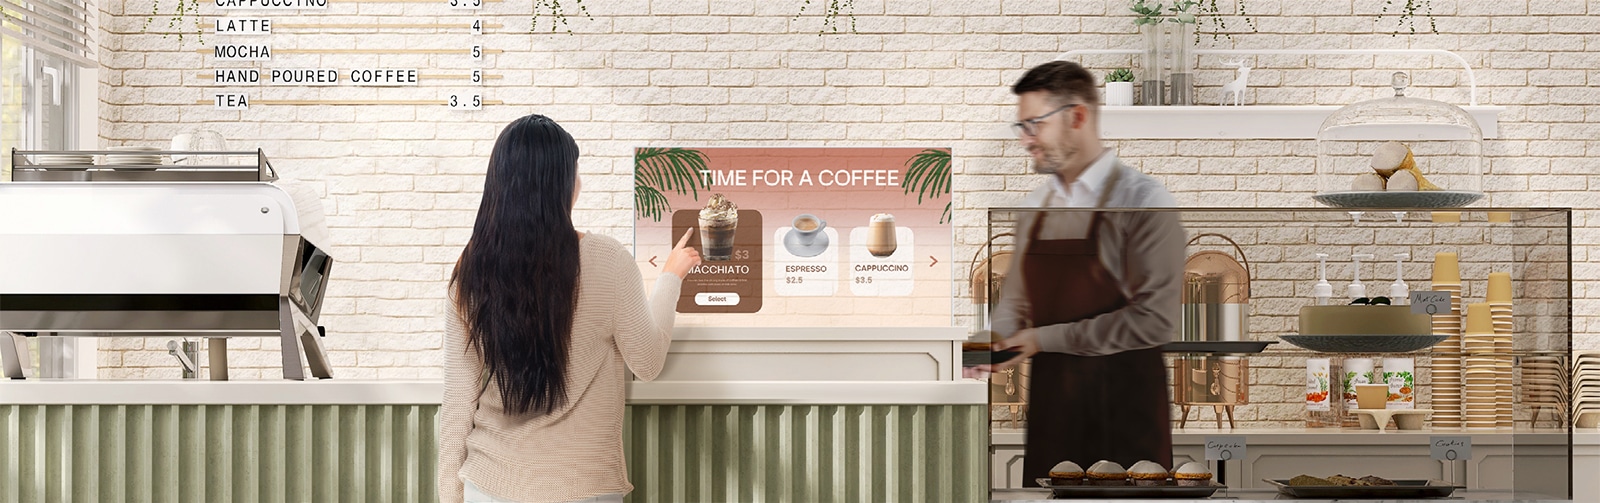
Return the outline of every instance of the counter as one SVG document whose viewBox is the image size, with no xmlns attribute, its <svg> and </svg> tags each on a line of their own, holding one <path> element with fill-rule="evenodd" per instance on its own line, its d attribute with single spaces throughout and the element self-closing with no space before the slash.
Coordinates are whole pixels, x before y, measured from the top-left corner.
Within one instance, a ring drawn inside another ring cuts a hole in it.
<svg viewBox="0 0 1600 503">
<path fill-rule="evenodd" d="M 688 329 L 675 331 L 667 365 L 656 381 L 629 383 L 623 440 L 633 492 L 629 502 L 780 501 L 872 501 L 971 502 L 987 498 L 988 434 L 987 383 L 958 379 L 960 329 Z M 19 455 L 0 457 L 0 503 L 44 501 L 63 494 L 73 501 L 434 501 L 437 446 L 435 434 L 442 384 L 436 381 L 57 381 L 0 381 L 0 451 Z"/>
</svg>

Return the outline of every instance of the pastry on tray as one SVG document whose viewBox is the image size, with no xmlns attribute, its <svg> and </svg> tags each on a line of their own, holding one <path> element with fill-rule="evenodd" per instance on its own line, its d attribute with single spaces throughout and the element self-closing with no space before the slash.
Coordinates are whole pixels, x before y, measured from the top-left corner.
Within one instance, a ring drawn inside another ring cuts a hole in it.
<svg viewBox="0 0 1600 503">
<path fill-rule="evenodd" d="M 1056 465 L 1048 472 L 1053 486 L 1070 486 L 1081 485 L 1085 476 L 1084 470 L 1078 465 L 1071 461 L 1062 461 Z"/>
<path fill-rule="evenodd" d="M 1142 486 L 1161 486 L 1168 485 L 1169 472 L 1161 465 L 1151 461 L 1141 460 L 1128 469 L 1129 478 L 1135 485 Z"/>
<path fill-rule="evenodd" d="M 1205 486 L 1211 484 L 1212 474 L 1206 464 L 1196 461 L 1190 461 L 1176 468 L 1172 473 L 1172 477 L 1179 486 L 1186 486 L 1190 487 Z"/>
<path fill-rule="evenodd" d="M 1128 475 L 1127 471 L 1119 464 L 1115 462 L 1105 460 L 1101 460 L 1093 464 L 1087 471 L 1087 478 L 1090 483 L 1094 485 L 1107 486 L 1118 486 L 1127 485 Z"/>
</svg>

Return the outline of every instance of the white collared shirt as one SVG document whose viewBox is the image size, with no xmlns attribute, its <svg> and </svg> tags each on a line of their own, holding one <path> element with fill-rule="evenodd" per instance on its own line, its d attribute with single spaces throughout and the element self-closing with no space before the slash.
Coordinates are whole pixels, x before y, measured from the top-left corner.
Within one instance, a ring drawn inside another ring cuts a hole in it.
<svg viewBox="0 0 1600 503">
<path fill-rule="evenodd" d="M 1106 189 L 1105 185 L 1109 176 L 1116 167 L 1118 158 L 1114 149 L 1106 148 L 1104 152 L 1094 161 L 1069 185 L 1064 187 L 1059 176 L 1050 175 L 1042 199 L 1025 201 L 1025 205 L 1034 207 L 1057 208 L 1093 208 L 1097 206 L 1101 196 Z M 1056 222 L 1041 231 L 1041 237 L 1052 239 L 1076 239 L 1086 236 L 1091 214 L 1087 213 L 1055 214 Z"/>
<path fill-rule="evenodd" d="M 1094 161 L 1068 186 L 1063 186 L 1060 177 L 1052 175 L 1048 177 L 1051 190 L 1039 207 L 1049 207 L 1091 208 L 1096 206 L 1105 188 L 1105 182 L 1118 160 L 1115 150 L 1107 147 L 1102 154 Z"/>
</svg>

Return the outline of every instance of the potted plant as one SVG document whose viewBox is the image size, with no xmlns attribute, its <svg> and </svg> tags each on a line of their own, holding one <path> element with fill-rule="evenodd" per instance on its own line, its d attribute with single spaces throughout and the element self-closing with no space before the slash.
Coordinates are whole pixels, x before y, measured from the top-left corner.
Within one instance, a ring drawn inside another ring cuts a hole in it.
<svg viewBox="0 0 1600 503">
<path fill-rule="evenodd" d="M 1128 68 L 1119 68 L 1107 74 L 1105 81 L 1105 104 L 1109 106 L 1131 106 L 1133 102 L 1133 89 L 1134 75 Z"/>
</svg>

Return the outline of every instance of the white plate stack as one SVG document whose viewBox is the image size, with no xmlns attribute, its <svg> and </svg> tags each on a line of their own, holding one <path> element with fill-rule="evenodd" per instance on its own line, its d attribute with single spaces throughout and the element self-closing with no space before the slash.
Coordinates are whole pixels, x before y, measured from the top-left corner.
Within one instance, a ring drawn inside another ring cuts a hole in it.
<svg viewBox="0 0 1600 503">
<path fill-rule="evenodd" d="M 1553 409 L 1556 418 L 1564 417 L 1563 413 L 1568 410 L 1569 396 L 1569 373 L 1558 356 L 1544 355 L 1546 356 L 1524 356 L 1517 367 L 1520 373 L 1522 395 L 1521 400 L 1526 407 L 1532 420 L 1537 421 L 1545 409 Z"/>
<path fill-rule="evenodd" d="M 1500 357 L 1495 348 L 1495 336 L 1492 325 L 1489 306 L 1486 302 L 1467 305 L 1466 330 L 1462 338 L 1465 357 L 1464 370 L 1465 391 L 1464 408 L 1464 423 L 1467 428 L 1496 428 L 1499 424 L 1499 380 L 1500 370 L 1497 363 Z"/>
<path fill-rule="evenodd" d="M 1432 424 L 1441 427 L 1458 427 L 1462 426 L 1463 402 L 1463 375 L 1461 290 L 1458 265 L 1455 253 L 1438 253 L 1434 265 L 1432 287 L 1433 291 L 1449 291 L 1451 296 L 1451 312 L 1437 314 L 1432 317 L 1433 334 L 1449 336 L 1444 340 L 1432 348 Z"/>
<path fill-rule="evenodd" d="M 1513 426 L 1515 398 L 1514 387 L 1514 374 L 1512 288 L 1510 274 L 1506 272 L 1492 272 L 1488 277 L 1487 301 L 1493 326 L 1493 349 L 1496 356 L 1496 374 L 1499 394 L 1497 398 L 1497 426 L 1509 428 Z"/>
<path fill-rule="evenodd" d="M 117 146 L 106 148 L 108 150 L 128 153 L 106 154 L 104 164 L 119 170 L 153 170 L 162 164 L 161 155 L 152 153 L 160 150 L 156 147 L 140 146 Z"/>
<path fill-rule="evenodd" d="M 60 170 L 83 171 L 94 165 L 94 156 L 87 154 L 65 153 L 61 154 L 37 154 L 33 156 L 35 164 L 53 170 Z"/>
<path fill-rule="evenodd" d="M 1578 351 L 1574 353 L 1573 395 L 1575 426 L 1582 428 L 1600 428 L 1600 351 Z"/>
</svg>

